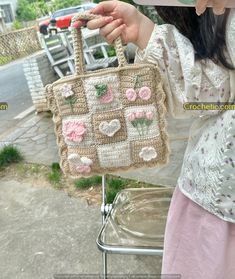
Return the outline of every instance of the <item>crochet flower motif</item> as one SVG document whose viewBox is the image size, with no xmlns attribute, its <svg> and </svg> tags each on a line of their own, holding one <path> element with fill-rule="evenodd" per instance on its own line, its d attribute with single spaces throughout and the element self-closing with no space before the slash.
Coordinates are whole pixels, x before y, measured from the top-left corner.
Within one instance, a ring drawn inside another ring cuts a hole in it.
<svg viewBox="0 0 235 279">
<path fill-rule="evenodd" d="M 139 98 L 146 101 L 150 99 L 151 97 L 151 92 L 150 88 L 146 86 L 142 86 L 141 78 L 139 75 L 135 75 L 133 78 L 134 82 L 134 88 L 131 88 L 127 89 L 125 94 L 127 99 L 131 102 L 132 102 L 136 101 L 137 97 L 138 95 L 139 97 Z M 137 88 L 139 88 L 138 93 L 137 95 Z"/>
<path fill-rule="evenodd" d="M 62 97 L 64 97 L 65 101 L 64 99 L 65 104 L 69 104 L 72 112 L 73 114 L 73 105 L 77 102 L 77 98 L 74 95 L 74 93 L 72 89 L 72 85 L 70 84 L 65 83 L 60 89 L 60 90 Z"/>
<path fill-rule="evenodd" d="M 150 99 L 151 97 L 151 91 L 149 87 L 145 86 L 146 87 L 141 87 L 139 90 L 138 94 L 136 93 L 135 89 L 131 88 L 127 89 L 125 94 L 127 99 L 131 102 L 132 102 L 136 101 L 137 97 L 138 96 L 139 96 L 139 98 L 146 101 Z"/>
<path fill-rule="evenodd" d="M 64 98 L 66 98 L 70 97 L 74 95 L 74 92 L 72 90 L 72 85 L 70 84 L 65 83 L 60 89 L 61 93 Z"/>
<path fill-rule="evenodd" d="M 137 95 L 134 89 L 130 88 L 128 89 L 127 89 L 125 94 L 128 100 L 132 102 L 136 100 L 137 96 Z"/>
<path fill-rule="evenodd" d="M 157 157 L 157 153 L 154 147 L 146 147 L 142 148 L 142 149 L 139 154 L 139 157 L 143 159 L 143 160 L 148 162 Z"/>
<path fill-rule="evenodd" d="M 110 87 L 106 84 L 99 84 L 95 85 L 96 92 L 96 96 L 100 101 L 100 103 L 105 104 L 111 103 L 112 102 L 114 98 L 113 95 L 112 88 Z"/>
<path fill-rule="evenodd" d="M 143 100 L 149 100 L 151 96 L 151 91 L 149 87 L 145 86 L 145 87 L 140 88 L 139 93 L 138 93 L 140 98 Z"/>
<path fill-rule="evenodd" d="M 72 142 L 79 143 L 83 141 L 85 134 L 87 130 L 85 125 L 82 121 L 76 120 L 67 120 L 63 122 L 62 131 L 63 135 L 65 139 Z"/>
<path fill-rule="evenodd" d="M 149 131 L 149 128 L 153 121 L 154 115 L 155 114 L 151 111 L 143 112 L 145 111 L 139 110 L 141 111 L 133 112 L 129 113 L 127 116 L 128 121 L 131 122 L 132 126 L 136 129 L 140 136 L 147 135 Z"/>
<path fill-rule="evenodd" d="M 90 158 L 86 157 L 81 157 L 77 154 L 73 153 L 75 154 L 71 154 L 68 156 L 68 160 L 73 167 L 74 168 L 75 168 L 77 172 L 82 173 L 90 173 L 91 171 L 91 166 L 93 163 L 93 162 Z"/>
</svg>

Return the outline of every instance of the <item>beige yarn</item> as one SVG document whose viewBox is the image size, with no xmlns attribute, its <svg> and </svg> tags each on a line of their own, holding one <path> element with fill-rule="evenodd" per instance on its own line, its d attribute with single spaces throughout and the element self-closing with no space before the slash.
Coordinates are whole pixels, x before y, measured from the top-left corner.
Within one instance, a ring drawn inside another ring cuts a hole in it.
<svg viewBox="0 0 235 279">
<path fill-rule="evenodd" d="M 165 94 L 163 90 L 160 73 L 156 65 L 152 64 L 138 64 L 130 65 L 126 62 L 120 37 L 114 42 L 119 64 L 117 68 L 110 68 L 89 72 L 85 72 L 83 53 L 81 31 L 73 28 L 74 50 L 76 70 L 76 74 L 68 77 L 63 78 L 46 87 L 46 93 L 48 106 L 53 113 L 53 120 L 55 124 L 55 132 L 59 149 L 60 161 L 60 165 L 65 175 L 75 178 L 97 174 L 102 174 L 119 171 L 127 171 L 131 169 L 152 167 L 168 163 L 169 157 L 169 149 L 168 136 L 166 130 L 166 121 Z M 63 126 L 66 121 L 75 120 L 82 120 L 86 128 L 90 126 L 81 142 L 70 142 L 63 133 Z M 151 112 L 153 117 L 151 129 L 143 124 L 138 124 L 136 131 L 128 121 L 127 113 L 135 111 L 140 112 Z M 95 98 L 93 90 L 96 83 L 101 84 L 108 84 L 113 95 L 113 101 L 110 103 L 99 105 L 99 98 Z M 74 95 L 74 103 L 72 106 L 66 102 L 61 90 L 65 85 Z M 97 18 L 97 16 L 89 13 L 80 13 L 73 18 L 72 23 L 79 19 L 86 19 Z M 139 92 L 142 87 L 147 87 L 152 93 L 150 97 L 145 99 L 140 98 Z M 130 101 L 126 96 L 126 90 L 135 88 L 137 96 L 136 101 Z M 137 76 L 141 81 L 141 86 L 136 86 L 135 79 Z"/>
</svg>

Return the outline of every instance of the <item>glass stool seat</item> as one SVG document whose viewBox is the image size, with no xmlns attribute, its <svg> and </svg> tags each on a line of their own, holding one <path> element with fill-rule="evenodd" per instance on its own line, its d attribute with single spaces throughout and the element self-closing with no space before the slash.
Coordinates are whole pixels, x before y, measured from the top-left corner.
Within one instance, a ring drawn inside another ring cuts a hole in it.
<svg viewBox="0 0 235 279">
<path fill-rule="evenodd" d="M 122 190 L 117 195 L 113 203 L 112 208 L 108 214 L 97 238 L 97 244 L 100 250 L 110 253 L 156 255 L 162 255 L 163 251 L 163 245 L 164 235 L 167 213 L 169 208 L 170 202 L 174 188 L 157 187 L 153 188 L 135 188 Z"/>
</svg>

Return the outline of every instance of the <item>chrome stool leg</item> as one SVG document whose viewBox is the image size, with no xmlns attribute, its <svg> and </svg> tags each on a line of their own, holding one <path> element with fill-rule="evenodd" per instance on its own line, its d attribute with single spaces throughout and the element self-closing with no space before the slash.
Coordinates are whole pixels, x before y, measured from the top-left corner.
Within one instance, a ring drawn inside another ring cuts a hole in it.
<svg viewBox="0 0 235 279">
<path fill-rule="evenodd" d="M 103 226 L 105 221 L 106 215 L 105 209 L 106 203 L 106 176 L 104 175 L 102 175 L 102 203 L 101 207 L 102 221 L 102 226 Z M 107 279 L 107 253 L 104 251 L 102 251 L 102 255 L 103 271 L 103 279 Z"/>
</svg>

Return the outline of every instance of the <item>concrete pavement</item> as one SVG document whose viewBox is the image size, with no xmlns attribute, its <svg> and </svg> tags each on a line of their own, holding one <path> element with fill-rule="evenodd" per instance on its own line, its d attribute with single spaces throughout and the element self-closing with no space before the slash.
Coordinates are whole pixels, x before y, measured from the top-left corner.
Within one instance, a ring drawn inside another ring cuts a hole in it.
<svg viewBox="0 0 235 279">
<path fill-rule="evenodd" d="M 48 113 L 42 113 L 38 114 L 33 113 L 23 120 L 18 123 L 17 128 L 6 136 L 2 137 L 0 135 L 0 146 L 7 143 L 11 143 L 18 147 L 24 155 L 26 162 L 33 163 L 49 165 L 53 162 L 58 162 L 59 160 L 58 152 L 53 126 L 52 119 L 48 117 Z"/>
<path fill-rule="evenodd" d="M 53 279 L 55 274 L 98 274 L 102 274 L 102 269 L 101 252 L 98 250 L 95 242 L 101 223 L 100 209 L 97 207 L 88 206 L 85 200 L 69 197 L 66 193 L 51 188 L 33 187 L 29 184 L 0 178 L 0 226 L 1 230 L 0 237 L 0 279 Z M 161 267 L 161 258 L 157 256 L 152 256 L 108 255 L 108 272 L 112 274 L 159 274 Z M 62 278 L 78 278 L 66 276 Z"/>
</svg>

